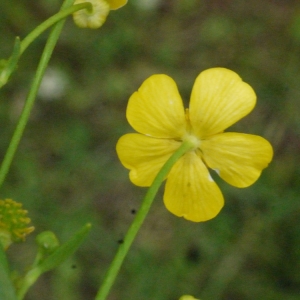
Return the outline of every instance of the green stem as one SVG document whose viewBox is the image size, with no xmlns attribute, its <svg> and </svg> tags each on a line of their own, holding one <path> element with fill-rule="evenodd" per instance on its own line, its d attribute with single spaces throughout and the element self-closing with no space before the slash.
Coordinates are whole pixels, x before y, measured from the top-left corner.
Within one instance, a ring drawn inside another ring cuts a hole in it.
<svg viewBox="0 0 300 300">
<path fill-rule="evenodd" d="M 21 41 L 20 55 L 21 54 L 22 54 L 33 41 L 41 34 L 46 30 L 56 23 L 64 19 L 68 16 L 79 10 L 84 9 L 93 10 L 92 6 L 90 2 L 85 2 L 87 3 L 84 3 L 73 5 L 63 10 L 61 10 L 38 26 Z"/>
<path fill-rule="evenodd" d="M 17 298 L 15 291 L 15 289 L 11 280 L 9 265 L 8 264 L 6 254 L 2 244 L 0 240 L 0 299 L 11 300 L 16 300 Z"/>
<path fill-rule="evenodd" d="M 30 113 L 34 104 L 39 87 L 45 71 L 51 56 L 56 43 L 58 39 L 62 29 L 65 20 L 62 20 L 57 23 L 53 29 L 50 34 L 43 52 L 41 58 L 26 101 L 17 125 L 4 158 L 0 168 L 0 188 L 8 172 L 14 156 L 24 131 L 26 125 L 28 121 Z M 62 10 L 63 9 L 72 5 L 74 0 L 65 0 L 62 6 Z M 25 49 L 26 44 L 22 47 Z M 26 43 L 29 44 L 29 42 Z"/>
<path fill-rule="evenodd" d="M 120 246 L 106 274 L 103 282 L 96 296 L 95 300 L 105 300 L 108 294 L 110 289 L 113 284 L 121 266 L 129 250 L 132 243 L 144 220 L 158 191 L 159 188 L 173 166 L 180 157 L 189 150 L 195 146 L 189 142 L 184 142 L 178 149 L 169 159 L 164 165 L 160 171 L 157 175 L 145 196 L 142 203 L 141 207 L 135 217 L 125 237 L 123 242 Z"/>
</svg>

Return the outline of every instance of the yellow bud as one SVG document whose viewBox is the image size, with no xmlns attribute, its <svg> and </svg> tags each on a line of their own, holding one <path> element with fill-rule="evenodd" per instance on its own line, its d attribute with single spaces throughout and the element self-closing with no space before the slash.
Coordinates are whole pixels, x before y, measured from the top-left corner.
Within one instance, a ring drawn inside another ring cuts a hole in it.
<svg viewBox="0 0 300 300">
<path fill-rule="evenodd" d="M 201 299 L 197 299 L 190 295 L 184 295 L 180 297 L 179 300 L 199 300 Z"/>
<path fill-rule="evenodd" d="M 102 26 L 102 25 L 105 21 L 108 14 L 109 14 L 110 8 L 109 4 L 107 1 L 103 0 L 75 0 L 74 4 L 77 4 L 90 2 L 93 8 L 90 12 L 88 9 L 83 9 L 78 11 L 73 14 L 73 19 L 75 23 L 78 27 L 85 28 L 96 29 Z"/>
</svg>

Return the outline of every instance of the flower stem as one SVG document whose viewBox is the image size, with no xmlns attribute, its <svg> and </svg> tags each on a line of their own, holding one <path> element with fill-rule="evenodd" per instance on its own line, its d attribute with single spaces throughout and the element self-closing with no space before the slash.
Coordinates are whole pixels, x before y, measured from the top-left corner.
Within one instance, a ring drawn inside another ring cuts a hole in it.
<svg viewBox="0 0 300 300">
<path fill-rule="evenodd" d="M 123 243 L 120 245 L 118 250 L 108 270 L 96 296 L 95 300 L 105 300 L 108 294 L 110 289 L 113 284 L 123 262 L 129 250 L 131 245 L 143 222 L 151 206 L 160 186 L 165 179 L 168 174 L 173 166 L 180 157 L 195 146 L 186 140 L 168 160 L 164 165 L 155 178 L 152 184 L 148 190 L 144 198 L 141 206 L 125 236 Z"/>
<path fill-rule="evenodd" d="M 49 36 L 40 60 L 39 64 L 28 95 L 25 104 L 18 122 L 7 150 L 0 168 L 0 186 L 2 185 L 11 165 L 13 158 L 18 146 L 22 136 L 35 100 L 41 82 L 45 71 L 52 54 L 53 50 L 61 32 L 62 28 L 64 24 L 64 20 L 60 20 L 55 26 L 51 32 Z M 62 6 L 62 10 L 63 9 L 72 5 L 74 0 L 65 0 Z M 31 38 L 22 46 L 24 51 L 26 47 L 30 44 Z"/>
<path fill-rule="evenodd" d="M 79 10 L 83 9 L 87 9 L 91 10 L 93 5 L 89 2 L 85 2 L 87 3 L 82 3 L 74 5 L 72 5 L 63 10 L 61 10 L 38 26 L 22 40 L 20 50 L 20 54 L 22 54 L 32 42 L 33 41 L 41 34 L 46 30 L 56 23 L 64 19 L 69 15 L 70 15 Z"/>
</svg>

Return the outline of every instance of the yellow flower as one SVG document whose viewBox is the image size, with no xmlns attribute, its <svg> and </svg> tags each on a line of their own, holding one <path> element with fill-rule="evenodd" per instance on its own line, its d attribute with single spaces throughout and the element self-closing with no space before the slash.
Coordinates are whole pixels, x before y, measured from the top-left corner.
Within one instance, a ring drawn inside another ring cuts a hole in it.
<svg viewBox="0 0 300 300">
<path fill-rule="evenodd" d="M 102 26 L 106 19 L 108 15 L 110 10 L 115 10 L 123 6 L 127 3 L 127 0 L 75 0 L 74 4 L 77 4 L 89 2 L 93 5 L 93 10 L 91 11 L 84 9 L 78 11 L 73 14 L 73 19 L 75 23 L 78 27 L 96 29 Z"/>
<path fill-rule="evenodd" d="M 192 296 L 188 295 L 184 295 L 180 297 L 179 300 L 200 300 L 195 298 Z"/>
<path fill-rule="evenodd" d="M 127 118 L 129 123 L 138 133 L 127 134 L 121 137 L 117 144 L 117 152 L 120 160 L 124 166 L 130 170 L 130 181 L 139 186 L 150 186 L 159 171 L 167 160 L 179 147 L 183 141 L 189 140 L 194 143 L 194 148 L 186 153 L 175 163 L 167 177 L 164 196 L 164 202 L 167 209 L 175 215 L 195 222 L 206 221 L 216 216 L 223 206 L 224 202 L 222 193 L 210 175 L 207 167 L 216 171 L 223 180 L 236 187 L 246 187 L 254 183 L 271 160 L 273 155 L 272 147 L 268 141 L 261 137 L 254 135 L 223 131 L 249 113 L 254 108 L 256 101 L 256 95 L 252 88 L 246 83 L 233 71 L 223 68 L 211 68 L 200 73 L 195 82 L 192 90 L 189 108 L 185 110 L 175 82 L 165 74 L 154 75 L 147 79 L 135 93 L 130 97 L 127 109 Z"/>
<path fill-rule="evenodd" d="M 120 8 L 126 4 L 127 2 L 127 0 L 107 0 L 108 4 L 109 2 L 110 8 L 111 10 L 115 10 Z"/>
</svg>

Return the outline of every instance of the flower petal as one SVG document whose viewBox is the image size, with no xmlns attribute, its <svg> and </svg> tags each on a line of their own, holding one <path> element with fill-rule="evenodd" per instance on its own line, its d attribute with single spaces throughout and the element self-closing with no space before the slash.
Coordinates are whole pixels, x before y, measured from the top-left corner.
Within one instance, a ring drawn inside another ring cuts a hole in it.
<svg viewBox="0 0 300 300">
<path fill-rule="evenodd" d="M 152 183 L 155 177 L 164 164 L 169 158 L 179 147 L 180 143 L 173 140 L 165 139 L 158 139 L 135 133 L 127 134 L 121 137 L 118 142 L 116 147 L 117 153 L 121 162 L 126 168 L 130 169 L 130 179 L 135 185 L 142 186 L 150 186 Z"/>
<path fill-rule="evenodd" d="M 139 90 L 130 97 L 127 109 L 127 117 L 128 121 L 133 128 L 140 133 L 159 138 L 180 138 L 185 131 L 186 124 L 184 107 L 175 82 L 167 75 L 159 74 L 161 75 L 153 75 L 144 81 Z"/>
<path fill-rule="evenodd" d="M 126 4 L 127 2 L 127 0 L 108 0 L 108 2 L 110 6 L 110 7 L 111 10 L 115 10 L 120 8 Z"/>
<path fill-rule="evenodd" d="M 221 178 L 230 184 L 237 187 L 246 187 L 254 183 L 259 177 L 263 169 L 266 168 L 272 159 L 273 153 L 272 147 L 268 141 L 259 136 L 247 134 L 226 132 L 209 137 L 201 142 L 200 148 L 203 152 L 203 158 L 206 164 L 211 168 L 217 171 Z"/>
<path fill-rule="evenodd" d="M 164 200 L 165 205 L 168 210 L 175 215 L 191 221 L 197 222 L 209 220 L 217 215 L 223 206 L 224 202 L 223 195 L 218 187 L 211 177 L 207 168 L 199 156 L 193 151 L 187 153 L 181 158 L 176 163 L 173 167 L 168 176 L 165 189 Z"/>
<path fill-rule="evenodd" d="M 252 88 L 246 83 L 233 71 L 223 68 L 213 68 L 202 72 L 197 78 L 193 87 L 191 96 L 189 114 L 194 133 L 199 137 L 209 136 L 221 132 L 249 113 L 254 108 L 256 101 L 256 95 Z"/>
</svg>

